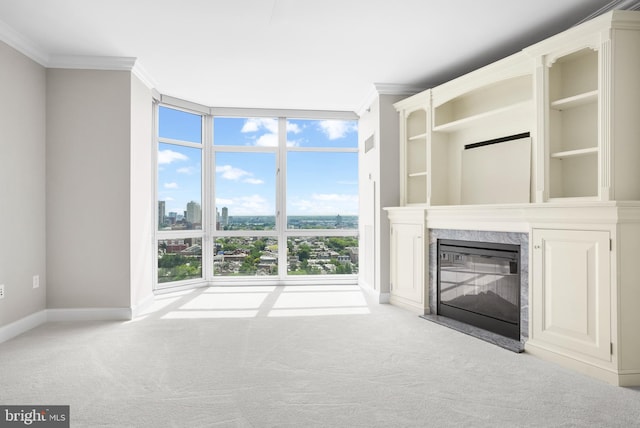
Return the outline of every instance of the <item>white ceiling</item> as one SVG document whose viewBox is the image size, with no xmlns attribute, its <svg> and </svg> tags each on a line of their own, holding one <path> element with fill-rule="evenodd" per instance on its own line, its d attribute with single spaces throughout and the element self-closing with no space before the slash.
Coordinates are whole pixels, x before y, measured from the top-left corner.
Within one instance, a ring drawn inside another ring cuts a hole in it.
<svg viewBox="0 0 640 428">
<path fill-rule="evenodd" d="M 589 0 L 170 0 L 0 0 L 0 38 L 47 66 L 58 56 L 98 56 L 135 57 L 160 93 L 210 106 L 223 107 L 284 108 L 357 111 L 370 96 L 376 83 L 394 84 L 425 88 L 442 82 L 507 55 L 575 24 L 602 8 L 628 8 L 629 1 Z"/>
</svg>

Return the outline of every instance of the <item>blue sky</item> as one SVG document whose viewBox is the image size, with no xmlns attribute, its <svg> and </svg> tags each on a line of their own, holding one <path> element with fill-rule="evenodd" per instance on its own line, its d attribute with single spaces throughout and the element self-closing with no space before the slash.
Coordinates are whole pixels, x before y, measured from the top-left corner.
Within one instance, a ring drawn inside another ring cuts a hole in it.
<svg viewBox="0 0 640 428">
<path fill-rule="evenodd" d="M 273 151 L 256 153 L 238 152 L 215 152 L 215 182 L 216 204 L 219 211 L 225 205 L 229 210 L 229 215 L 275 215 L 276 165 L 276 151 L 278 136 L 278 120 L 274 118 L 229 118 L 215 117 L 214 122 L 214 146 L 257 147 L 273 147 Z M 288 171 L 287 180 L 287 211 L 289 215 L 357 215 L 358 201 L 358 188 L 357 153 L 289 152 L 287 156 Z M 170 144 L 160 143 L 158 155 L 158 200 L 166 200 L 166 212 L 176 212 L 180 214 L 186 209 L 187 202 L 194 200 L 200 203 L 202 162 L 200 149 Z M 290 119 L 287 123 L 287 147 L 312 147 L 357 148 L 357 122 L 353 121 Z M 193 142 L 200 146 L 202 134 L 200 116 L 167 108 L 160 107 L 159 137 Z"/>
</svg>

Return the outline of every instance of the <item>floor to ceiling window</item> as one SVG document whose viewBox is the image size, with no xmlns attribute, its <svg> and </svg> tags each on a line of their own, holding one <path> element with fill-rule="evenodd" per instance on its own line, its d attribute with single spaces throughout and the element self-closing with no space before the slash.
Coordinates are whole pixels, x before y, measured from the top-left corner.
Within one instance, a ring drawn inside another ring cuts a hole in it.
<svg viewBox="0 0 640 428">
<path fill-rule="evenodd" d="M 203 279 L 202 261 L 203 235 L 202 211 L 203 165 L 203 119 L 201 115 L 164 107 L 160 107 L 158 111 L 157 192 L 158 205 L 157 214 L 157 247 L 158 251 L 157 284 Z"/>
<path fill-rule="evenodd" d="M 157 166 L 157 287 L 163 287 L 198 283 L 243 284 L 268 281 L 274 283 L 336 278 L 355 280 L 358 272 L 358 184 L 357 121 L 351 119 L 313 117 L 306 112 L 301 119 L 280 115 L 219 115 L 187 110 L 169 105 L 159 105 L 157 109 L 158 137 Z"/>
</svg>

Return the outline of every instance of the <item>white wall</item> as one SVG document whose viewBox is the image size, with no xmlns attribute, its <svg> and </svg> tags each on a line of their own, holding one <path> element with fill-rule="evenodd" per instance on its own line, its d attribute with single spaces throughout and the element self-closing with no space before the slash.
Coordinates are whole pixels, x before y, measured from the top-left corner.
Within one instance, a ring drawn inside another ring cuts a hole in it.
<svg viewBox="0 0 640 428">
<path fill-rule="evenodd" d="M 130 200 L 131 150 L 131 73 L 124 71 L 100 71 L 47 69 L 47 118 L 47 205 L 47 271 L 48 277 L 47 304 L 48 308 L 130 308 Z"/>
<path fill-rule="evenodd" d="M 0 229 L 0 284 L 4 284 L 6 297 L 0 300 L 0 327 L 44 309 L 47 284 L 46 278 L 45 227 L 45 69 L 0 41 Z M 32 283 L 33 275 L 40 275 L 40 287 L 33 290 Z"/>
<path fill-rule="evenodd" d="M 135 307 L 152 297 L 153 271 L 154 255 L 153 230 L 155 223 L 154 190 L 152 178 L 155 171 L 152 154 L 155 148 L 153 141 L 152 124 L 153 107 L 152 102 L 152 92 L 136 77 L 131 74 L 131 135 L 130 148 L 131 156 L 130 175 L 131 179 L 130 186 L 130 240 L 131 270 L 130 274 L 131 306 Z"/>
<path fill-rule="evenodd" d="M 379 95 L 372 103 L 368 111 L 362 114 L 359 122 L 360 156 L 360 225 L 361 246 L 360 251 L 360 283 L 363 287 L 373 290 L 379 297 L 381 301 L 386 301 L 389 292 L 390 274 L 390 228 L 387 216 L 383 208 L 389 206 L 399 206 L 399 118 L 393 104 L 407 96 L 399 95 Z M 364 141 L 373 134 L 375 139 L 375 147 L 364 154 Z M 368 260 L 368 252 L 372 252 L 372 260 Z"/>
<path fill-rule="evenodd" d="M 359 161 L 359 233 L 360 237 L 359 260 L 359 282 L 362 287 L 379 292 L 379 286 L 376 288 L 377 278 L 379 274 L 376 259 L 377 248 L 376 237 L 376 220 L 379 216 L 377 209 L 377 200 L 376 196 L 379 178 L 378 168 L 379 152 L 379 129 L 378 122 L 379 100 L 377 96 L 366 112 L 361 115 L 359 122 L 359 150 L 360 154 Z M 365 140 L 373 138 L 373 148 L 365 152 Z"/>
</svg>

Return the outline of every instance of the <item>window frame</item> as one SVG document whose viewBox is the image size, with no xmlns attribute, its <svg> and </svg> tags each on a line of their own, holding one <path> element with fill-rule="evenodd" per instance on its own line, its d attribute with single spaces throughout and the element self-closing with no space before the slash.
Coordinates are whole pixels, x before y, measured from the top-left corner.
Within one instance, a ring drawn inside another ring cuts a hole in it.
<svg viewBox="0 0 640 428">
<path fill-rule="evenodd" d="M 153 274 L 154 290 L 179 287 L 190 288 L 201 285 L 259 285 L 316 284 L 329 281 L 333 284 L 358 284 L 358 274 L 289 275 L 288 270 L 287 243 L 290 238 L 301 237 L 356 237 L 359 241 L 359 229 L 288 229 L 286 200 L 287 190 L 286 171 L 287 153 L 295 152 L 358 153 L 359 148 L 329 147 L 287 147 L 287 119 L 294 119 L 358 121 L 358 116 L 351 112 L 300 110 L 249 109 L 237 108 L 210 108 L 170 97 L 161 96 L 154 104 L 154 208 L 154 270 Z M 275 191 L 276 217 L 274 230 L 216 230 L 216 188 L 215 155 L 223 152 L 248 153 L 275 153 L 276 187 Z M 158 169 L 157 156 L 160 142 L 202 149 L 201 193 L 202 230 L 159 231 L 158 222 Z M 214 275 L 214 247 L 216 239 L 226 237 L 274 237 L 278 243 L 278 274 L 273 276 L 241 276 L 235 277 Z M 162 239 L 200 238 L 202 243 L 202 278 L 160 283 L 158 279 L 158 244 Z M 216 147 L 214 139 L 214 121 L 215 117 L 244 118 L 272 118 L 278 120 L 278 145 L 271 147 L 221 145 Z M 161 106 L 202 116 L 202 143 L 196 143 L 159 137 L 159 110 Z"/>
</svg>

